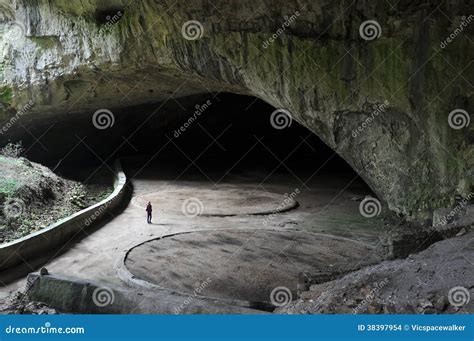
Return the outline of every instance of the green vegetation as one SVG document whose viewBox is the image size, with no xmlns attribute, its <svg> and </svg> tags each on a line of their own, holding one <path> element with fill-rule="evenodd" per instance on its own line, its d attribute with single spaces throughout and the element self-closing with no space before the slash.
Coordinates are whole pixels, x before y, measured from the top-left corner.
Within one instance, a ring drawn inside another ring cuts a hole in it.
<svg viewBox="0 0 474 341">
<path fill-rule="evenodd" d="M 39 37 L 30 37 L 31 42 L 32 41 L 41 48 L 44 49 L 51 49 L 57 46 L 59 43 L 58 37 L 54 36 L 41 36 Z"/>
<path fill-rule="evenodd" d="M 100 183 L 96 184 L 84 184 L 59 177 L 47 168 L 29 161 L 23 157 L 19 157 L 22 149 L 20 143 L 14 144 L 10 143 L 0 150 L 0 207 L 11 200 L 13 204 L 11 208 L 15 214 L 9 214 L 4 210 L 0 208 L 0 243 L 11 241 L 42 229 L 59 220 L 70 215 L 103 199 L 111 193 L 111 186 Z"/>
<path fill-rule="evenodd" d="M 92 16 L 95 10 L 96 10 L 96 6 L 95 1 L 90 0 L 80 1 L 60 0 L 56 0 L 55 5 L 61 12 L 68 13 L 72 14 L 76 16 L 81 16 L 88 15 Z"/>
<path fill-rule="evenodd" d="M 10 104 L 12 101 L 13 96 L 13 92 L 11 88 L 7 86 L 2 86 L 4 87 L 0 87 L 0 102 L 7 103 L 5 104 Z"/>
</svg>

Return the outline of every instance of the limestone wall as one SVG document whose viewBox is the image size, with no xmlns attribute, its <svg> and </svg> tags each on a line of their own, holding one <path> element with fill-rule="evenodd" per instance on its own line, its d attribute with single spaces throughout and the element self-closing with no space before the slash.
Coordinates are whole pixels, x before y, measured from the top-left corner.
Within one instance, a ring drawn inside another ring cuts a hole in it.
<svg viewBox="0 0 474 341">
<path fill-rule="evenodd" d="M 440 4 L 430 1 L 401 1 L 391 6 L 388 2 L 363 0 L 273 1 L 199 1 L 145 0 L 132 2 L 91 0 L 83 2 L 40 0 L 33 3 L 25 0 L 9 0 L 3 7 L 3 21 L 18 23 L 19 30 L 15 37 L 4 38 L 1 45 L 0 61 L 4 67 L 2 78 L 2 117 L 8 121 L 32 99 L 34 105 L 25 116 L 39 120 L 46 115 L 71 115 L 77 112 L 157 101 L 211 91 L 225 91 L 253 95 L 290 112 L 295 119 L 313 131 L 348 162 L 365 180 L 391 210 L 410 219 L 430 220 L 435 209 L 454 205 L 457 197 L 466 197 L 473 191 L 474 167 L 474 123 L 456 130 L 448 123 L 452 110 L 463 110 L 468 120 L 473 112 L 473 25 L 468 23 L 472 9 L 466 1 L 458 0 Z M 380 28 L 378 36 L 372 40 L 362 39 L 360 28 L 368 20 L 375 20 Z M 184 24 L 192 20 L 199 21 L 197 38 L 185 36 Z"/>
</svg>

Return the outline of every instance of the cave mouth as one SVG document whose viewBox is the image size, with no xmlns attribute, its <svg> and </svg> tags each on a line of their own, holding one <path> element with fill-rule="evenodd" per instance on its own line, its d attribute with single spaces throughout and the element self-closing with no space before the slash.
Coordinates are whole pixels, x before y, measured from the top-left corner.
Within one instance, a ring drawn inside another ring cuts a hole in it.
<svg viewBox="0 0 474 341">
<path fill-rule="evenodd" d="M 184 170 L 183 175 L 194 173 L 204 176 L 206 171 L 214 174 L 207 176 L 211 181 L 237 173 L 261 172 L 262 180 L 275 174 L 291 174 L 300 185 L 319 174 L 330 173 L 352 178 L 357 176 L 356 172 L 334 151 L 309 130 L 301 125 L 284 110 L 279 110 L 255 97 L 225 93 L 210 93 L 169 100 L 164 103 L 153 103 L 130 107 L 125 106 L 111 109 L 100 108 L 94 113 L 77 113 L 66 120 L 50 117 L 22 124 L 28 133 L 23 130 L 12 139 L 23 140 L 26 157 L 61 171 L 79 167 L 92 167 L 113 161 L 117 157 L 130 160 L 140 169 L 146 164 L 141 173 L 158 163 L 162 169 L 168 168 L 172 171 Z M 366 185 L 358 178 L 359 185 Z"/>
<path fill-rule="evenodd" d="M 292 299 L 297 299 L 302 273 L 304 286 L 332 279 L 366 265 L 380 261 L 385 257 L 380 250 L 380 238 L 384 224 L 378 216 L 372 219 L 360 213 L 360 204 L 366 195 L 374 195 L 368 186 L 344 160 L 315 135 L 286 113 L 254 97 L 231 94 L 208 93 L 172 100 L 165 103 L 152 103 L 134 107 L 113 108 L 75 116 L 68 120 L 44 120 L 28 127 L 30 135 L 41 136 L 40 142 L 25 136 L 26 156 L 41 163 L 45 163 L 62 175 L 89 178 L 97 169 L 119 158 L 133 187 L 132 200 L 123 213 L 100 228 L 105 248 L 116 244 L 115 249 L 128 250 L 129 258 L 120 260 L 132 275 L 174 292 L 188 294 L 193 291 L 195 283 L 200 283 L 213 274 L 218 274 L 201 294 L 206 297 L 249 302 L 248 307 L 269 307 L 274 289 L 283 287 Z M 148 224 L 143 216 L 147 201 L 153 202 L 153 221 Z M 163 271 L 167 264 L 176 264 L 174 268 Z M 164 237 L 183 232 L 188 234 L 176 237 Z M 92 268 L 90 277 L 98 276 Z"/>
<path fill-rule="evenodd" d="M 284 181 L 292 184 L 293 188 L 308 189 L 311 182 L 325 182 L 334 189 L 342 190 L 347 186 L 358 189 L 363 194 L 373 195 L 370 188 L 344 160 L 315 134 L 296 121 L 286 110 L 278 109 L 255 97 L 225 93 L 205 93 L 176 99 L 172 98 L 166 102 L 111 108 L 101 108 L 93 113 L 76 113 L 65 120 L 54 116 L 23 123 L 18 135 L 12 133 L 12 140 L 21 140 L 25 148 L 25 156 L 31 160 L 47 165 L 59 174 L 79 180 L 90 178 L 88 174 L 120 157 L 131 178 L 140 178 L 159 171 L 161 177 L 171 180 L 200 179 L 214 187 L 222 182 L 251 178 L 261 190 L 267 183 Z"/>
</svg>

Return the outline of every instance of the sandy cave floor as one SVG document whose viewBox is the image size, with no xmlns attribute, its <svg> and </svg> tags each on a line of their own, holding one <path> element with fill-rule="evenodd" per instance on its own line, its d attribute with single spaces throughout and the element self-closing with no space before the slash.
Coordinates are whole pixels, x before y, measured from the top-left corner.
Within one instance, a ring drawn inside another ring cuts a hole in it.
<svg viewBox="0 0 474 341">
<path fill-rule="evenodd" d="M 268 302 L 268 294 L 275 286 L 288 286 L 295 295 L 298 274 L 305 272 L 312 274 L 342 272 L 380 261 L 383 256 L 380 251 L 380 238 L 387 227 L 380 217 L 366 218 L 359 213 L 359 202 L 366 195 L 370 194 L 361 180 L 353 176 L 332 174 L 305 175 L 296 180 L 293 176 L 274 174 L 263 182 L 259 173 L 231 174 L 218 183 L 201 177 L 191 176 L 173 180 L 168 171 L 141 171 L 137 177 L 132 166 L 127 171 L 134 187 L 133 199 L 122 213 L 110 219 L 104 226 L 78 241 L 64 245 L 62 249 L 52 254 L 45 266 L 50 272 L 117 285 L 125 285 L 117 275 L 116 264 L 122 262 L 125 251 L 132 249 L 126 264 L 130 271 L 154 283 L 176 291 L 192 292 L 196 285 L 209 277 L 214 279 L 214 285 L 210 285 L 201 294 L 214 297 Z M 0 300 L 24 285 L 26 275 L 5 283 L 21 270 L 15 269 L 1 275 L 5 284 L 0 289 Z M 192 216 L 183 214 L 182 206 L 188 195 L 199 199 L 212 215 Z M 300 192 L 294 197 L 298 204 L 290 203 L 287 211 L 268 215 L 251 215 L 247 214 L 276 210 L 296 188 Z M 143 204 L 148 199 L 155 200 L 153 224 L 147 224 Z M 158 238 L 183 232 L 193 232 L 168 238 Z M 41 267 L 32 264 L 29 272 L 36 271 Z M 217 199 L 214 206 L 210 189 L 215 193 Z M 166 198 L 166 204 L 160 204 L 159 198 Z"/>
</svg>

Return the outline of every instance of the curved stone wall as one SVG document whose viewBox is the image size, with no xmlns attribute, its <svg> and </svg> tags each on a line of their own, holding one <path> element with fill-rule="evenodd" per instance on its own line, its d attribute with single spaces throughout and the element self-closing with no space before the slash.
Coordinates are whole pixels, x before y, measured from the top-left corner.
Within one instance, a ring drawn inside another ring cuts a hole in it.
<svg viewBox="0 0 474 341">
<path fill-rule="evenodd" d="M 123 171 L 119 160 L 116 160 L 114 167 L 115 171 L 114 186 L 114 191 L 105 199 L 100 202 L 61 220 L 44 229 L 30 234 L 17 240 L 1 245 L 0 246 L 0 270 L 4 270 L 8 268 L 44 254 L 56 247 L 66 244 L 73 237 L 96 222 L 115 209 L 121 203 L 125 193 L 126 186 L 126 177 Z"/>
</svg>

